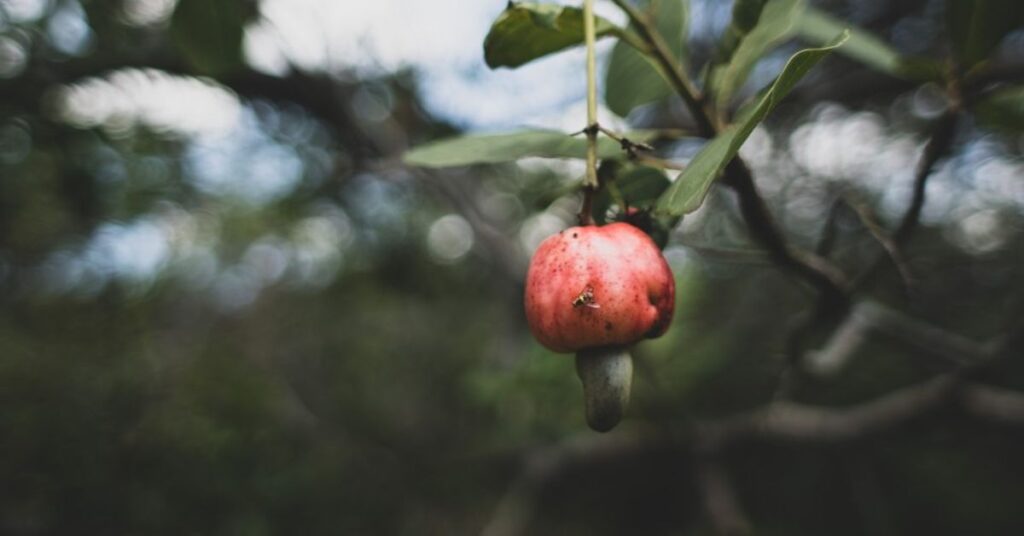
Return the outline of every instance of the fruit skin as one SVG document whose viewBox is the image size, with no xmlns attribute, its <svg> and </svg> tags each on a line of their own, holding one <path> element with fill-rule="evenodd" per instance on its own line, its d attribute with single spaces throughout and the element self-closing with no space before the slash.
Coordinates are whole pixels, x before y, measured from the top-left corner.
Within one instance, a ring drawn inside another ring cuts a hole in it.
<svg viewBox="0 0 1024 536">
<path fill-rule="evenodd" d="M 591 348 L 615 345 L 630 345 L 644 338 L 658 337 L 668 328 L 673 314 L 675 289 L 672 273 L 660 251 L 650 237 L 637 228 L 626 223 L 613 223 L 608 225 L 572 227 L 546 239 L 538 248 L 531 261 L 526 280 L 525 305 L 527 320 L 532 333 L 541 344 L 554 351 L 566 353 Z M 590 290 L 593 298 L 585 299 Z"/>
</svg>

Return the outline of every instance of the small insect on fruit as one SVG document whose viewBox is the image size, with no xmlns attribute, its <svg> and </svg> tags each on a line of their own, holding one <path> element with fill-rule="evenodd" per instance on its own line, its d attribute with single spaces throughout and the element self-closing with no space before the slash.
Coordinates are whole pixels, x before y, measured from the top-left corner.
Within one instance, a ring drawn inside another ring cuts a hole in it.
<svg viewBox="0 0 1024 536">
<path fill-rule="evenodd" d="M 594 290 L 592 286 L 588 285 L 584 289 L 572 302 L 573 307 L 576 308 L 584 306 L 595 309 L 599 309 L 601 305 L 595 303 L 594 294 Z"/>
</svg>

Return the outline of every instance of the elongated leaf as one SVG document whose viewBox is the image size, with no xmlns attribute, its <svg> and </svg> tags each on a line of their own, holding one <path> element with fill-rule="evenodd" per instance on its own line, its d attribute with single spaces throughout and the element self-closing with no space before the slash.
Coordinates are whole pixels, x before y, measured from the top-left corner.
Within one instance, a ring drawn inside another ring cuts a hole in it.
<svg viewBox="0 0 1024 536">
<path fill-rule="evenodd" d="M 938 79 L 941 75 L 941 65 L 930 59 L 905 57 L 866 30 L 855 27 L 816 8 L 809 6 L 804 9 L 797 24 L 798 35 L 812 45 L 824 45 L 845 29 L 850 29 L 850 39 L 837 52 L 877 70 L 901 78 L 915 80 Z"/>
<path fill-rule="evenodd" d="M 1002 88 L 994 92 L 976 105 L 975 111 L 980 122 L 989 127 L 1011 133 L 1019 133 L 1024 132 L 1024 86 L 1020 85 Z"/>
<path fill-rule="evenodd" d="M 659 199 L 657 210 L 663 214 L 678 216 L 694 211 L 701 205 L 711 184 L 733 158 L 753 130 L 790 91 L 799 80 L 824 57 L 844 43 L 849 38 L 846 32 L 835 41 L 824 47 L 801 50 L 791 57 L 779 75 L 754 107 L 742 115 L 741 120 L 710 141 L 691 161 L 665 194 Z"/>
<path fill-rule="evenodd" d="M 711 90 L 715 96 L 715 100 L 722 106 L 727 106 L 732 98 L 746 80 L 757 61 L 766 53 L 782 42 L 794 35 L 797 21 L 805 6 L 805 0 L 770 0 L 764 7 L 759 18 L 755 20 L 756 24 L 748 33 L 740 35 L 734 49 L 729 56 L 728 62 L 713 68 L 709 80 Z M 734 20 L 733 26 L 739 28 Z M 838 32 L 829 37 L 834 38 Z"/>
<path fill-rule="evenodd" d="M 510 133 L 462 136 L 429 143 L 413 149 L 405 154 L 404 161 L 410 165 L 436 168 L 477 164 L 506 162 L 528 157 L 567 158 L 585 158 L 586 140 L 583 136 L 571 136 L 563 132 L 543 130 L 531 130 Z M 599 158 L 611 158 L 623 153 L 618 143 L 610 139 L 600 137 L 598 147 Z M 636 141 L 646 141 L 654 135 L 649 132 L 639 131 L 626 134 L 630 139 Z"/>
<path fill-rule="evenodd" d="M 551 4 L 511 3 L 496 19 L 484 41 L 484 55 L 487 65 L 492 68 L 505 67 L 514 68 L 549 54 L 584 43 L 582 9 Z M 597 37 L 620 33 L 621 29 L 601 17 L 595 17 L 595 28 Z"/>
<path fill-rule="evenodd" d="M 610 110 L 623 117 L 629 114 L 635 107 L 667 98 L 673 91 L 655 62 L 626 42 L 620 40 L 612 50 L 605 78 L 605 101 Z M 685 65 L 686 56 L 685 52 L 688 2 L 684 0 L 653 0 L 646 9 L 656 24 L 659 31 L 672 48 L 678 60 Z"/>
<path fill-rule="evenodd" d="M 948 0 L 946 4 L 947 26 L 950 39 L 956 57 L 964 67 L 970 67 L 985 59 L 1008 33 L 1024 24 L 1024 1 L 1018 0 Z"/>
</svg>

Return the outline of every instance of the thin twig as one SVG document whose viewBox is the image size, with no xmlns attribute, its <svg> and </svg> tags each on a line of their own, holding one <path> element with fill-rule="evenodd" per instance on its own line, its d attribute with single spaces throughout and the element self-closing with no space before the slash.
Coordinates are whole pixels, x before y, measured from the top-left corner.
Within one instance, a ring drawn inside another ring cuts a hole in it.
<svg viewBox="0 0 1024 536">
<path fill-rule="evenodd" d="M 597 124 L 599 131 L 609 138 L 617 142 L 626 154 L 630 160 L 643 164 L 663 169 L 681 170 L 685 168 L 685 164 L 671 161 L 646 154 L 647 152 L 654 151 L 654 147 L 646 143 L 634 141 L 607 128 Z"/>
<path fill-rule="evenodd" d="M 628 156 L 632 159 L 636 158 L 641 150 L 646 151 L 654 151 L 653 147 L 645 143 L 633 141 L 626 137 L 618 134 L 613 131 L 598 124 L 596 124 L 599 131 L 611 139 L 619 143 L 621 148 L 626 152 Z"/>
<path fill-rule="evenodd" d="M 931 174 L 937 162 L 951 150 L 959 113 L 955 108 L 951 108 L 948 112 L 941 117 L 935 126 L 931 137 L 925 148 L 915 176 L 912 199 L 907 211 L 893 235 L 893 242 L 900 245 L 907 241 L 919 223 L 920 215 L 924 205 L 927 181 Z"/>
<path fill-rule="evenodd" d="M 892 234 L 892 244 L 896 247 L 903 247 L 917 228 L 926 198 L 926 190 L 927 182 L 936 164 L 951 150 L 960 114 L 955 104 L 936 122 L 918 164 L 914 179 L 911 200 L 897 228 Z M 852 282 L 852 290 L 858 290 L 870 284 L 879 273 L 884 257 L 880 255 Z"/>
<path fill-rule="evenodd" d="M 846 205 L 850 207 L 858 217 L 860 221 L 876 241 L 880 244 L 899 273 L 901 280 L 908 295 L 912 292 L 914 284 L 914 277 L 905 258 L 894 237 L 889 237 L 885 231 L 870 207 L 856 198 L 851 194 L 844 194 L 841 198 Z"/>
<path fill-rule="evenodd" d="M 823 257 L 828 257 L 834 248 L 837 235 L 837 222 L 842 204 L 842 200 L 841 196 L 836 196 L 831 203 L 815 249 L 816 254 Z"/>
</svg>

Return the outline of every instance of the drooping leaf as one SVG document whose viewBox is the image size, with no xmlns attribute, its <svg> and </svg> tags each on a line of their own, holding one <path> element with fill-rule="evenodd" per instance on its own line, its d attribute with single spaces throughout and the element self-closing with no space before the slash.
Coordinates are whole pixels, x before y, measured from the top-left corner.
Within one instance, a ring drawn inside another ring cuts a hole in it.
<svg viewBox="0 0 1024 536">
<path fill-rule="evenodd" d="M 734 32 L 732 47 L 726 61 L 712 67 L 708 80 L 710 91 L 721 106 L 726 106 L 746 80 L 756 63 L 766 53 L 795 33 L 796 23 L 805 6 L 805 0 L 771 0 L 764 5 L 757 19 L 752 15 L 759 2 L 754 0 L 742 3 L 749 6 L 745 9 L 740 10 L 740 2 L 734 9 L 734 20 L 730 27 Z M 749 21 L 744 19 L 753 19 L 754 25 L 741 33 Z M 742 25 L 736 22 L 737 10 L 744 21 Z M 834 38 L 839 32 L 829 37 Z"/>
<path fill-rule="evenodd" d="M 230 72 L 242 65 L 242 44 L 244 29 L 247 22 L 256 15 L 255 4 L 246 0 L 228 0 L 215 2 L 207 0 L 179 0 L 172 16 L 170 30 L 173 43 L 187 63 L 199 74 L 216 76 Z"/>
<path fill-rule="evenodd" d="M 514 68 L 544 56 L 583 43 L 584 37 L 582 9 L 552 4 L 522 3 L 510 3 L 494 22 L 484 41 L 484 55 L 487 65 L 492 68 L 505 67 Z M 621 33 L 621 29 L 603 18 L 595 16 L 595 29 L 597 37 Z"/>
<path fill-rule="evenodd" d="M 635 107 L 668 97 L 672 91 L 660 69 L 655 62 L 625 41 L 618 41 L 612 51 L 605 78 L 605 101 L 610 110 L 621 116 L 627 116 Z M 683 0 L 652 0 L 646 9 L 652 19 L 656 22 L 659 32 L 673 49 L 677 59 L 684 65 L 686 64 L 686 41 L 688 13 L 688 2 Z"/>
<path fill-rule="evenodd" d="M 657 64 L 625 43 L 618 42 L 612 50 L 605 79 L 605 102 L 610 110 L 620 116 L 626 117 L 635 107 L 662 99 L 670 95 L 672 91 L 666 82 Z"/>
<path fill-rule="evenodd" d="M 976 104 L 974 110 L 980 122 L 988 127 L 1012 133 L 1019 133 L 1024 132 L 1024 86 L 1018 85 L 998 89 Z"/>
<path fill-rule="evenodd" d="M 657 206 L 659 212 L 670 215 L 679 216 L 696 210 L 702 203 L 711 184 L 733 158 L 753 130 L 788 93 L 803 76 L 823 58 L 847 41 L 848 33 L 844 33 L 838 39 L 825 47 L 800 50 L 791 57 L 777 78 L 754 106 L 741 115 L 741 119 L 705 145 L 660 199 Z"/>
<path fill-rule="evenodd" d="M 1024 25 L 1024 3 L 1020 0 L 948 0 L 945 4 L 946 9 L 947 27 L 954 54 L 963 67 L 968 68 L 987 58 L 1003 38 L 1014 29 Z"/>
<path fill-rule="evenodd" d="M 797 30 L 801 38 L 813 45 L 821 45 L 827 43 L 845 29 L 850 29 L 850 38 L 838 52 L 876 70 L 901 78 L 915 80 L 935 79 L 941 77 L 941 65 L 933 60 L 922 58 L 912 58 L 903 56 L 884 42 L 866 30 L 856 27 L 809 5 L 803 11 L 797 24 Z"/>
<path fill-rule="evenodd" d="M 433 142 L 414 148 L 405 154 L 404 160 L 407 165 L 437 168 L 477 164 L 507 162 L 527 157 L 568 158 L 586 158 L 586 138 L 582 136 L 571 136 L 563 132 L 544 130 L 529 130 L 510 133 L 461 136 Z M 598 158 L 610 158 L 623 154 L 620 144 L 603 136 L 598 143 Z M 630 139 L 636 141 L 646 141 L 654 135 L 649 132 L 638 131 L 626 134 Z"/>
</svg>

